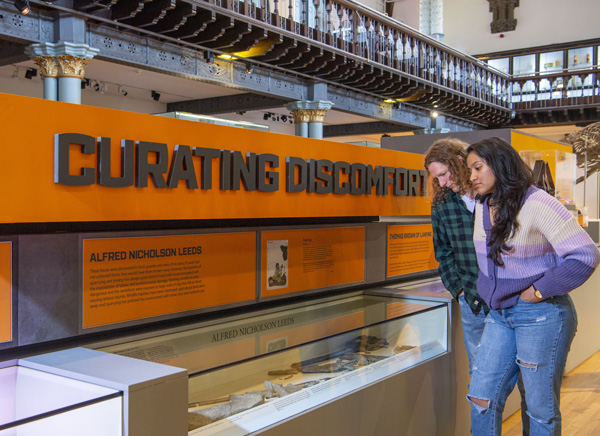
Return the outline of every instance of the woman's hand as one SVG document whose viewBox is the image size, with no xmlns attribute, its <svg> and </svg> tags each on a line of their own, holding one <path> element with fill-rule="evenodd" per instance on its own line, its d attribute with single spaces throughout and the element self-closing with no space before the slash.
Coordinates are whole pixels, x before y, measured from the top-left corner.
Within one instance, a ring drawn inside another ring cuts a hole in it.
<svg viewBox="0 0 600 436">
<path fill-rule="evenodd" d="M 535 289 L 532 285 L 526 289 L 522 291 L 520 295 L 521 299 L 527 302 L 533 303 L 537 303 L 542 301 L 543 299 L 538 298 L 535 294 Z"/>
</svg>

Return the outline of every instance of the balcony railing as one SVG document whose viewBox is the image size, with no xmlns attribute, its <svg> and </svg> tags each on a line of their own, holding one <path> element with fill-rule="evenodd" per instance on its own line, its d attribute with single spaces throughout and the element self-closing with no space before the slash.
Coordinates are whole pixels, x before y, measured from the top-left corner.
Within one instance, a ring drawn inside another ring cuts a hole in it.
<svg viewBox="0 0 600 436">
<path fill-rule="evenodd" d="M 511 89 L 509 76 L 489 67 L 483 62 L 461 53 L 382 14 L 359 4 L 345 0 L 275 0 L 246 2 L 237 0 L 207 0 L 193 3 L 200 8 L 207 7 L 218 12 L 229 11 L 235 19 L 245 20 L 296 41 L 295 46 L 284 50 L 285 40 L 280 40 L 255 60 L 292 69 L 305 74 L 387 98 L 405 101 L 430 108 L 436 107 L 476 118 L 486 118 L 485 108 L 505 119 L 510 112 Z M 294 58 L 294 50 L 300 53 Z"/>
<path fill-rule="evenodd" d="M 562 71 L 549 74 L 541 74 L 513 77 L 512 84 L 512 101 L 515 105 L 515 109 L 547 108 L 566 108 L 574 106 L 591 106 L 600 104 L 600 78 L 597 65 L 592 67 L 575 71 Z"/>
</svg>

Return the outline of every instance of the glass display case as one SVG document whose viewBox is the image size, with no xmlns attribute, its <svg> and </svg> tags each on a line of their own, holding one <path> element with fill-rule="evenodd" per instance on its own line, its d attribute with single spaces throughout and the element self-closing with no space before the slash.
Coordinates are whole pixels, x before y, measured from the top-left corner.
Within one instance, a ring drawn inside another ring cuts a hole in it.
<svg viewBox="0 0 600 436">
<path fill-rule="evenodd" d="M 568 50 L 568 69 L 581 68 L 588 68 L 592 66 L 593 54 L 593 47 L 585 47 L 573 49 Z"/>
<path fill-rule="evenodd" d="M 322 299 L 277 309 L 261 314 L 99 348 L 104 351 L 187 368 L 189 373 L 188 430 L 191 435 L 245 435 L 268 427 L 352 393 L 379 381 L 447 353 L 449 320 L 447 303 L 366 295 L 355 293 L 341 297 Z"/>
<path fill-rule="evenodd" d="M 525 162 L 533 169 L 534 165 L 537 160 L 543 160 L 548 162 L 553 178 L 555 189 L 555 196 L 565 204 L 570 204 L 574 203 L 575 199 L 576 172 L 577 168 L 576 163 L 576 154 L 558 150 L 526 150 L 519 153 Z"/>
<path fill-rule="evenodd" d="M 563 61 L 564 51 L 554 51 L 552 52 L 548 52 L 540 53 L 540 74 L 546 74 L 562 70 L 563 66 Z"/>
<path fill-rule="evenodd" d="M 510 58 L 500 58 L 498 59 L 492 59 L 488 60 L 488 65 L 506 74 L 510 74 Z"/>
<path fill-rule="evenodd" d="M 48 435 L 77 436 L 83 434 L 94 436 L 118 436 L 122 434 L 122 395 L 120 391 L 60 376 L 13 364 L 0 368 L 0 436 L 30 436 Z"/>
<path fill-rule="evenodd" d="M 529 54 L 531 55 L 516 56 L 512 59 L 513 61 L 513 75 L 517 76 L 522 75 L 534 75 L 537 69 L 536 66 L 536 58 L 535 54 Z"/>
</svg>

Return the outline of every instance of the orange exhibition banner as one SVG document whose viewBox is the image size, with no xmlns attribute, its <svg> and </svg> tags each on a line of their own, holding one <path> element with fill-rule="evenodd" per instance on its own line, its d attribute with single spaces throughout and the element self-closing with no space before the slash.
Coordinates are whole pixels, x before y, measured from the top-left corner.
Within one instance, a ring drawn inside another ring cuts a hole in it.
<svg viewBox="0 0 600 436">
<path fill-rule="evenodd" d="M 83 329 L 122 322 L 227 304 L 255 300 L 256 252 L 256 234 L 252 232 L 203 234 L 194 235 L 93 239 L 83 239 Z"/>
<path fill-rule="evenodd" d="M 4 128 L 0 133 L 0 176 L 6 207 L 0 210 L 0 223 L 79 222 L 161 220 L 232 219 L 430 215 L 430 205 L 425 198 L 426 180 L 422 155 L 410 153 L 157 116 L 6 94 L 0 94 Z M 44 114 L 36 119 L 34 128 L 23 128 L 23 114 Z"/>
<path fill-rule="evenodd" d="M 262 267 L 261 276 L 261 298 L 270 297 L 332 286 L 363 282 L 365 278 L 365 227 L 353 227 L 270 231 L 262 231 L 261 236 Z"/>
<path fill-rule="evenodd" d="M 422 225 L 404 225 L 388 226 L 387 237 L 387 270 L 386 274 L 388 278 L 405 274 L 430 270 L 438 268 L 438 264 L 435 258 L 433 245 L 432 228 L 432 224 L 424 224 Z"/>
<path fill-rule="evenodd" d="M 12 242 L 0 242 L 0 342 L 7 342 L 12 340 L 12 253 Z"/>
</svg>

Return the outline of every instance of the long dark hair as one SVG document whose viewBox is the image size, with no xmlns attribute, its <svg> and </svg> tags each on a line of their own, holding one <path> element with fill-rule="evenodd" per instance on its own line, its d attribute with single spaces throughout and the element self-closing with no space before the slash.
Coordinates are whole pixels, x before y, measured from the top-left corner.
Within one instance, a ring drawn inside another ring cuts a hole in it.
<svg viewBox="0 0 600 436">
<path fill-rule="evenodd" d="M 467 149 L 467 154 L 473 152 L 483 159 L 493 172 L 496 179 L 493 192 L 482 196 L 481 201 L 488 200 L 488 206 L 495 208 L 494 222 L 488 244 L 491 248 L 489 256 L 497 266 L 503 266 L 504 263 L 501 258 L 501 254 L 511 249 L 507 242 L 514 234 L 519 227 L 517 216 L 522 207 L 527 190 L 533 183 L 532 171 L 521 158 L 516 150 L 504 140 L 495 136 L 470 145 Z"/>
</svg>

